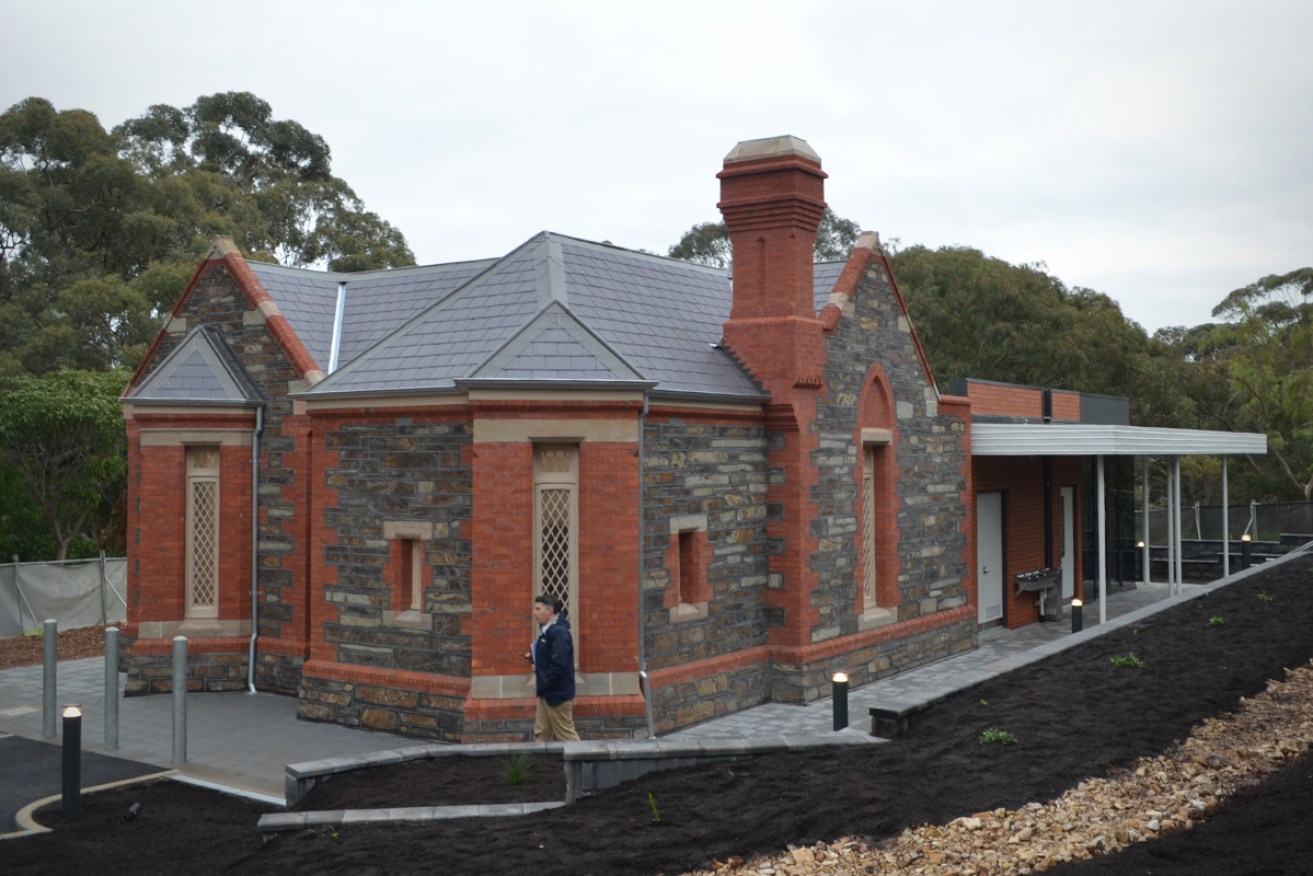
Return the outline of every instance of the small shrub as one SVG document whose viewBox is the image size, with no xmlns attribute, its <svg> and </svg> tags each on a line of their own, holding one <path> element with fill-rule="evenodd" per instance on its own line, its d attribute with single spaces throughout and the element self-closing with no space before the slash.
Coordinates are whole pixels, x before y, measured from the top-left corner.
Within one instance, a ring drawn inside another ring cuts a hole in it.
<svg viewBox="0 0 1313 876">
<path fill-rule="evenodd" d="M 649 791 L 647 796 L 648 798 L 648 803 L 651 813 L 651 820 L 653 824 L 657 824 L 661 822 L 661 816 L 654 797 L 653 793 Z"/>
<path fill-rule="evenodd" d="M 982 731 L 979 740 L 979 744 L 983 745 L 992 744 L 1013 745 L 1018 743 L 1017 737 L 1011 732 L 997 728 L 992 727 Z"/>
<path fill-rule="evenodd" d="M 979 701 L 979 705 L 983 707 L 989 706 L 988 705 L 988 700 L 983 698 L 982 697 Z"/>
<path fill-rule="evenodd" d="M 1215 615 L 1209 618 L 1208 625 L 1212 628 L 1217 628 L 1223 626 L 1225 622 L 1223 617 Z"/>
<path fill-rule="evenodd" d="M 1266 604 L 1271 604 L 1274 600 L 1273 595 L 1265 591 L 1260 591 L 1257 596 L 1260 601 Z"/>
<path fill-rule="evenodd" d="M 1144 661 L 1132 652 L 1125 655 L 1117 655 L 1112 657 L 1111 661 L 1114 666 L 1118 668 L 1127 668 L 1142 669 L 1145 665 Z"/>
<path fill-rule="evenodd" d="M 531 764 L 528 754 L 521 753 L 509 758 L 503 764 L 503 776 L 507 784 L 514 786 L 522 785 L 527 779 L 531 768 Z"/>
</svg>

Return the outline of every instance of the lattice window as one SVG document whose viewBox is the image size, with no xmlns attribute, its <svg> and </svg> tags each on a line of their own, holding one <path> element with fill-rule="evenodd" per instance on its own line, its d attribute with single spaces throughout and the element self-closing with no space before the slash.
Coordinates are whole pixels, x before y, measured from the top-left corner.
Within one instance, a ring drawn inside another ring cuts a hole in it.
<svg viewBox="0 0 1313 876">
<path fill-rule="evenodd" d="M 187 450 L 186 567 L 186 616 L 197 618 L 218 617 L 219 584 L 218 558 L 220 554 L 219 531 L 219 450 L 213 447 L 192 447 Z"/>
<path fill-rule="evenodd" d="M 869 446 L 864 448 L 863 457 L 863 481 L 862 492 L 863 526 L 863 609 L 869 610 L 877 606 L 876 524 L 875 450 Z"/>
<path fill-rule="evenodd" d="M 535 448 L 534 465 L 535 509 L 535 594 L 544 593 L 556 596 L 563 601 L 572 619 L 577 619 L 578 602 L 577 581 L 578 551 L 578 449 L 572 445 L 542 445 Z M 576 626 L 576 645 L 579 634 Z"/>
</svg>

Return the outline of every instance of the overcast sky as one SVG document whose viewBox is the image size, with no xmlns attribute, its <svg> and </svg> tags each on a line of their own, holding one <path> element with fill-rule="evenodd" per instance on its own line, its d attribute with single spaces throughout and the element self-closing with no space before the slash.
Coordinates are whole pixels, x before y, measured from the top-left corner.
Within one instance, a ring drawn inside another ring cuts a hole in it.
<svg viewBox="0 0 1313 876">
<path fill-rule="evenodd" d="M 826 199 L 836 212 L 905 245 L 968 245 L 1011 262 L 1041 262 L 1064 283 L 1108 293 L 1145 329 L 1202 323 L 1225 294 L 1262 276 L 1313 264 L 1313 4 L 1305 0 L 1106 0 L 1102 2 L 863 2 L 459 3 L 328 2 L 0 0 L 0 109 L 33 95 L 96 113 L 107 129 L 159 102 L 184 107 L 203 94 L 248 90 L 328 141 L 334 167 L 372 210 L 401 229 L 421 264 L 502 255 L 542 229 L 664 253 L 692 223 L 718 219 L 716 171 L 739 140 L 791 133 L 810 142 L 828 173 Z"/>
</svg>

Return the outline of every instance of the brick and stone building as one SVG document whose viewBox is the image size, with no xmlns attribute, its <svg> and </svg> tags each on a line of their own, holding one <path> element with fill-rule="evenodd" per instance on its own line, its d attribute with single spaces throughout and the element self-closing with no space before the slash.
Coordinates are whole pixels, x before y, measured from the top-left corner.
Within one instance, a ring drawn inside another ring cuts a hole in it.
<svg viewBox="0 0 1313 876">
<path fill-rule="evenodd" d="M 129 620 L 124 630 L 130 694 L 168 689 L 172 636 L 188 636 L 192 689 L 220 691 L 251 687 L 298 697 L 301 717 L 452 741 L 522 740 L 530 736 L 535 702 L 531 672 L 521 657 L 532 635 L 531 598 L 544 590 L 565 598 L 576 634 L 578 726 L 587 738 L 647 736 L 770 701 L 805 703 L 828 694 L 830 673 L 842 669 L 856 685 L 974 647 L 980 624 L 1035 620 L 1035 597 L 1004 587 L 996 618 L 980 610 L 976 492 L 1007 492 L 1005 579 L 1028 566 L 1054 565 L 1054 541 L 1070 550 L 1074 587 L 1083 577 L 1063 530 L 1079 509 L 1080 468 L 1069 460 L 972 458 L 973 404 L 1022 424 L 1041 395 L 1057 415 L 1081 422 L 1078 396 L 975 382 L 950 395 L 936 385 L 876 235 L 864 233 L 845 263 L 812 264 L 813 241 L 824 205 L 822 162 L 804 141 L 787 137 L 741 143 L 723 161 L 720 204 L 735 252 L 729 272 L 544 232 L 499 259 L 342 275 L 250 262 L 222 239 L 200 266 L 124 396 L 129 442 Z"/>
</svg>

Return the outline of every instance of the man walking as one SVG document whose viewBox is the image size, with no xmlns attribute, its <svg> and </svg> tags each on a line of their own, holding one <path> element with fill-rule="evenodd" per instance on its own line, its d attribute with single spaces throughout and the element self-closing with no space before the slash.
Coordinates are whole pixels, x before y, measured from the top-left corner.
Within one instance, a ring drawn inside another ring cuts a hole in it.
<svg viewBox="0 0 1313 876">
<path fill-rule="evenodd" d="M 540 634 L 533 644 L 531 653 L 527 655 L 534 663 L 538 701 L 533 737 L 538 741 L 578 741 L 579 737 L 573 722 L 573 701 L 575 690 L 573 644 L 569 624 L 559 598 L 549 594 L 542 594 L 534 600 L 533 615 L 540 628 Z"/>
</svg>

